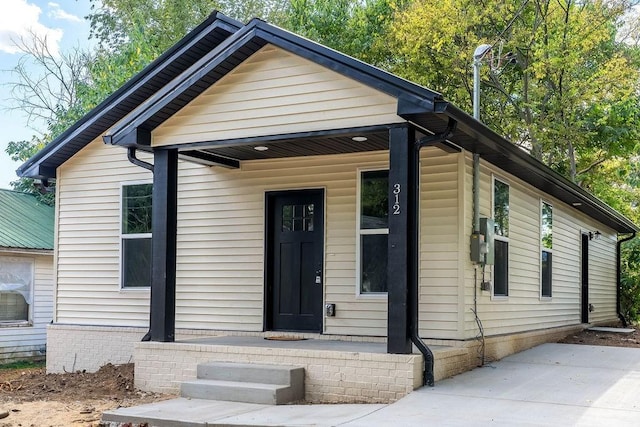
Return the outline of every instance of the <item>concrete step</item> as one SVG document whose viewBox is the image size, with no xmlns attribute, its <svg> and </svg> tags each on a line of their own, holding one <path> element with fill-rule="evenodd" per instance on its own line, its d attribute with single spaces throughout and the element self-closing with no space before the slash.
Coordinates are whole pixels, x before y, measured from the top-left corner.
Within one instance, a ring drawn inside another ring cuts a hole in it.
<svg viewBox="0 0 640 427">
<path fill-rule="evenodd" d="M 254 364 L 223 362 L 210 362 L 199 364 L 197 368 L 197 378 L 202 379 L 273 384 L 282 384 L 291 385 L 304 382 L 304 368 L 287 366 L 262 364 Z"/>
<path fill-rule="evenodd" d="M 304 368 L 278 365 L 252 364 L 225 362 L 210 362 L 197 365 L 197 380 L 181 383 L 181 396 L 197 399 L 219 400 L 274 405 L 288 403 L 304 399 Z"/>
<path fill-rule="evenodd" d="M 181 384 L 181 396 L 196 399 L 218 400 L 262 404 L 276 405 L 288 403 L 304 399 L 304 389 L 287 384 L 277 384 L 255 383 L 243 381 L 209 380 L 211 379 L 198 379 L 193 381 L 186 381 Z"/>
</svg>

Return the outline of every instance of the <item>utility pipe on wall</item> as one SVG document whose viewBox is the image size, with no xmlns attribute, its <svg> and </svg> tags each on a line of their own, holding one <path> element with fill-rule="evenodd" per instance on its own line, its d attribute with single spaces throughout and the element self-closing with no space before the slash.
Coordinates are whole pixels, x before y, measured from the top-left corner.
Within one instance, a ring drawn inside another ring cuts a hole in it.
<svg viewBox="0 0 640 427">
<path fill-rule="evenodd" d="M 476 48 L 473 57 L 473 115 L 476 120 L 480 121 L 480 69 L 481 63 L 486 54 L 491 50 L 492 46 L 487 44 L 482 44 Z M 480 155 L 474 152 L 473 157 L 473 233 L 479 233 L 480 225 L 479 203 L 480 183 Z"/>
</svg>

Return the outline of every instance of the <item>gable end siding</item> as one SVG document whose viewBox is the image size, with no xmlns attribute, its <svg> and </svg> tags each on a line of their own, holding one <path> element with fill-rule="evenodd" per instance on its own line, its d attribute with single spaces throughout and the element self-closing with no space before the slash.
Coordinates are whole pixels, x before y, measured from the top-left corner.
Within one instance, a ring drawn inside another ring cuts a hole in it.
<svg viewBox="0 0 640 427">
<path fill-rule="evenodd" d="M 221 140 L 376 125 L 403 122 L 396 114 L 397 104 L 396 99 L 356 82 L 328 69 L 276 47 L 267 45 L 248 59 L 153 131 L 153 147 L 193 142 Z"/>
</svg>

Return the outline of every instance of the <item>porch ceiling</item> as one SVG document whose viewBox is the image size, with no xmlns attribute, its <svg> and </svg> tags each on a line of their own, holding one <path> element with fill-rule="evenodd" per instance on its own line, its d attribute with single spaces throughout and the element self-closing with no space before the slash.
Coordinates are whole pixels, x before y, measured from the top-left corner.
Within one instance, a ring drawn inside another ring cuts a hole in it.
<svg viewBox="0 0 640 427">
<path fill-rule="evenodd" d="M 250 139 L 244 140 L 203 143 L 187 148 L 181 147 L 181 155 L 187 160 L 202 161 L 197 157 L 200 153 L 238 161 L 267 159 L 349 153 L 385 150 L 389 148 L 389 129 L 385 127 L 379 129 L 362 131 L 352 130 L 338 133 L 334 132 L 322 135 L 314 134 L 306 134 L 284 137 L 280 139 L 276 137 L 269 139 Z M 365 141 L 354 140 L 353 137 L 365 137 Z"/>
</svg>

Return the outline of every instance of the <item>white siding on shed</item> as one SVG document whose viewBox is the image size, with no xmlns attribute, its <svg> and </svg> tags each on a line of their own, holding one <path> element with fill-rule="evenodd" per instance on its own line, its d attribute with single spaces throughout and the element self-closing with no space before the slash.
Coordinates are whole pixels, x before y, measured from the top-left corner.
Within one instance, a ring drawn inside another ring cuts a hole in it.
<svg viewBox="0 0 640 427">
<path fill-rule="evenodd" d="M 305 59 L 268 44 L 257 52 L 167 120 L 153 132 L 153 147 L 193 142 L 209 141 L 365 126 L 404 122 L 396 115 L 397 103 L 396 99 Z"/>
<path fill-rule="evenodd" d="M 21 360 L 32 357 L 43 357 L 46 341 L 46 326 L 51 322 L 53 314 L 53 255 L 4 252 L 0 252 L 2 256 L 30 259 L 34 261 L 34 278 L 33 301 L 31 309 L 31 326 L 0 326 L 0 361 Z"/>
</svg>

